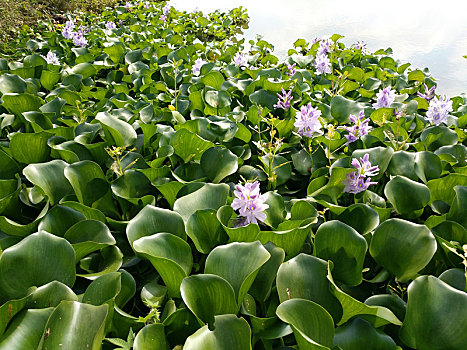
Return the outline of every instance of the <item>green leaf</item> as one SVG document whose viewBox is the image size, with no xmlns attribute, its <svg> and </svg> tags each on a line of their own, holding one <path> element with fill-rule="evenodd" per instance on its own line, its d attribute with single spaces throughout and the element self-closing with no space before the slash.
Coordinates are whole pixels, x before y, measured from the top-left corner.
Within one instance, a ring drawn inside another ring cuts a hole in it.
<svg viewBox="0 0 467 350">
<path fill-rule="evenodd" d="M 24 164 L 37 163 L 41 163 L 47 161 L 49 158 L 51 150 L 47 144 L 47 140 L 52 135 L 46 132 L 42 132 L 33 134 L 21 133 L 17 132 L 11 137 L 10 144 L 10 148 L 13 158 L 19 162 Z"/>
<path fill-rule="evenodd" d="M 412 348 L 421 350 L 464 349 L 467 341 L 467 334 L 463 331 L 467 326 L 467 318 L 464 312 L 467 306 L 467 293 L 455 289 L 433 276 L 421 276 L 415 280 L 409 285 L 408 290 L 407 312 L 400 333 L 402 340 Z"/>
<path fill-rule="evenodd" d="M 165 336 L 164 325 L 160 324 L 151 324 L 147 325 L 139 331 L 134 340 L 133 350 L 153 350 L 156 345 L 158 350 L 168 350 L 170 349 L 169 345 Z"/>
<path fill-rule="evenodd" d="M 186 341 L 183 347 L 184 350 L 210 350 L 214 349 L 219 350 L 231 350 L 235 349 L 242 350 L 251 350 L 251 330 L 247 321 L 243 318 L 238 318 L 234 315 L 227 314 L 215 316 L 214 329 L 213 331 L 209 330 L 208 325 L 201 328 L 189 337 Z"/>
<path fill-rule="evenodd" d="M 363 110 L 363 106 L 356 102 L 348 99 L 339 95 L 332 97 L 330 105 L 332 118 L 333 117 L 339 124 L 347 122 L 350 114 L 357 115 Z"/>
<path fill-rule="evenodd" d="M 362 281 L 362 275 L 363 265 L 367 248 L 367 242 L 358 232 L 351 227 L 339 221 L 334 220 L 323 223 L 318 229 L 315 235 L 314 246 L 314 255 L 326 261 L 331 260 L 334 264 L 333 274 L 336 279 L 350 286 L 354 286 L 359 285 Z"/>
<path fill-rule="evenodd" d="M 454 189 L 457 186 L 467 186 L 467 175 L 453 173 L 438 179 L 434 179 L 427 182 L 426 184 L 429 189 L 431 193 L 431 197 L 430 202 L 431 203 L 437 200 L 441 200 L 448 204 L 452 203 L 455 197 L 456 193 Z"/>
<path fill-rule="evenodd" d="M 394 315 L 392 311 L 387 308 L 379 306 L 369 306 L 355 299 L 341 290 L 334 281 L 331 273 L 332 263 L 328 263 L 328 269 L 327 278 L 330 283 L 330 291 L 339 301 L 342 307 L 343 312 L 342 317 L 337 324 L 339 326 L 345 323 L 354 316 L 358 316 L 368 321 L 373 324 L 373 326 L 377 328 L 390 323 L 397 325 L 401 325 L 402 324 L 398 318 Z"/>
<path fill-rule="evenodd" d="M 331 349 L 334 333 L 334 323 L 330 314 L 321 306 L 312 301 L 303 299 L 292 299 L 282 302 L 276 310 L 277 316 L 284 322 L 290 324 L 294 332 L 295 338 L 300 349 L 309 350 L 316 350 Z"/>
<path fill-rule="evenodd" d="M 206 209 L 202 210 L 199 210 L 190 216 L 187 222 L 186 228 L 187 234 L 191 239 L 195 245 L 196 249 L 203 254 L 208 254 L 215 246 L 225 242 L 227 239 L 220 223 L 216 216 L 216 210 L 210 209 Z"/>
<path fill-rule="evenodd" d="M 27 85 L 25 80 L 18 76 L 13 74 L 7 74 L 9 73 L 5 74 L 0 75 L 0 91 L 2 94 L 13 93 L 23 93 L 26 91 Z"/>
<path fill-rule="evenodd" d="M 358 231 L 362 236 L 374 230 L 379 224 L 380 220 L 377 212 L 369 206 L 365 204 L 357 203 L 351 205 L 342 212 L 336 219 L 348 225 Z"/>
<path fill-rule="evenodd" d="M 201 274 L 188 277 L 184 279 L 180 287 L 183 300 L 189 309 L 201 320 L 205 323 L 213 324 L 215 315 L 232 314 L 236 314 L 239 308 L 236 299 L 234 290 L 230 284 L 223 278 L 219 276 L 211 274 Z"/>
<path fill-rule="evenodd" d="M 230 205 L 225 205 L 220 208 L 217 212 L 217 218 L 218 220 L 229 237 L 229 242 L 253 242 L 257 240 L 260 233 L 260 229 L 258 224 L 251 223 L 245 226 L 233 227 L 233 216 L 237 217 L 236 216 L 233 209 Z"/>
<path fill-rule="evenodd" d="M 101 123 L 105 136 L 105 140 L 110 144 L 118 146 L 118 147 L 131 146 L 136 142 L 137 135 L 136 132 L 131 125 L 126 122 L 115 117 L 106 112 L 100 112 L 96 115 L 95 119 Z"/>
<path fill-rule="evenodd" d="M 401 281 L 406 281 L 415 277 L 417 273 L 429 263 L 435 252 L 437 247 L 435 238 L 429 229 L 424 225 L 420 225 L 400 219 L 392 218 L 382 223 L 375 231 L 372 238 L 369 251 L 376 262 L 384 267 L 393 274 Z"/>
<path fill-rule="evenodd" d="M 266 249 L 257 241 L 250 243 L 233 243 L 214 248 L 208 256 L 205 265 L 205 273 L 217 275 L 227 280 L 234 289 L 237 302 L 240 306 L 260 269 L 269 259 L 270 255 Z"/>
<path fill-rule="evenodd" d="M 379 330 L 375 329 L 370 323 L 362 319 L 357 318 L 339 327 L 335 331 L 333 345 L 339 347 L 344 350 L 358 350 L 368 348 L 366 349 L 379 350 L 396 350 L 396 345 L 393 339 L 388 335 Z"/>
<path fill-rule="evenodd" d="M 198 210 L 207 209 L 212 209 L 216 210 L 226 204 L 230 188 L 227 184 L 211 184 L 207 183 L 197 190 L 176 200 L 174 204 L 174 210 L 180 214 L 185 222 Z"/>
<path fill-rule="evenodd" d="M 40 341 L 47 321 L 53 310 L 53 307 L 48 307 L 50 308 L 25 310 L 14 317 L 8 328 L 0 339 L 0 349 L 12 349 L 33 350 L 37 350 Z"/>
<path fill-rule="evenodd" d="M 71 287 L 75 281 L 75 257 L 73 249 L 69 243 L 63 238 L 57 237 L 44 231 L 40 231 L 27 237 L 20 242 L 5 250 L 0 256 L 0 290 L 2 294 L 10 298 L 19 297 L 23 296 L 29 287 L 34 286 L 41 286 L 51 281 L 56 280 L 61 282 Z M 10 277 L 15 275 L 15 279 Z"/>
<path fill-rule="evenodd" d="M 84 220 L 78 222 L 69 228 L 64 235 L 64 238 L 68 240 L 72 245 L 75 251 L 76 261 L 77 262 L 87 255 L 110 245 L 116 244 L 115 240 L 107 226 L 102 222 L 95 220 Z"/>
<path fill-rule="evenodd" d="M 264 245 L 264 247 L 271 256 L 269 260 L 261 267 L 249 291 L 249 293 L 259 301 L 264 302 L 269 298 L 273 284 L 277 274 L 278 269 L 283 262 L 285 258 L 285 253 L 283 249 L 275 246 L 273 243 L 269 242 Z"/>
<path fill-rule="evenodd" d="M 58 281 L 53 281 L 39 287 L 35 290 L 29 295 L 27 304 L 27 308 L 32 309 L 41 309 L 49 307 L 55 307 L 59 305 L 61 301 L 65 300 L 74 301 L 78 301 L 78 296 L 73 292 L 71 288 L 64 284 Z"/>
<path fill-rule="evenodd" d="M 397 175 L 390 180 L 386 185 L 384 189 L 384 193 L 388 200 L 399 214 L 408 214 L 424 208 L 430 201 L 430 191 L 428 187 L 405 177 Z"/>
<path fill-rule="evenodd" d="M 200 81 L 207 86 L 209 86 L 219 91 L 221 88 L 221 86 L 225 80 L 223 76 L 220 72 L 216 71 L 212 71 L 202 77 Z"/>
<path fill-rule="evenodd" d="M 391 160 L 392 156 L 394 152 L 393 148 L 389 147 L 385 148 L 386 147 L 375 147 L 368 149 L 361 149 L 357 150 L 352 153 L 352 158 L 362 158 L 365 154 L 369 153 L 369 161 L 373 166 L 377 165 L 379 168 L 379 174 L 373 177 L 372 176 L 372 181 L 376 180 L 376 181 L 383 177 L 386 170 Z"/>
<path fill-rule="evenodd" d="M 330 314 L 336 323 L 342 318 L 342 308 L 335 296 L 330 293 L 330 284 L 326 277 L 327 273 L 327 263 L 319 258 L 313 256 L 302 254 L 299 255 L 283 263 L 278 270 L 276 280 L 277 290 L 281 303 L 289 299 L 298 298 L 310 300 L 324 307 Z"/>
<path fill-rule="evenodd" d="M 272 111 L 273 109 L 274 111 L 274 105 L 277 101 L 277 97 L 271 94 L 270 94 L 263 89 L 261 89 L 249 95 L 250 100 L 253 104 L 265 107 Z"/>
<path fill-rule="evenodd" d="M 39 111 L 39 107 L 43 104 L 43 100 L 40 97 L 26 93 L 20 93 L 22 94 L 14 93 L 10 93 L 2 95 L 3 102 L 2 106 L 6 108 L 9 112 L 16 115 L 20 115 L 24 112 L 31 111 Z"/>
<path fill-rule="evenodd" d="M 467 210 L 465 204 L 467 200 L 467 186 L 454 186 L 454 190 L 456 194 L 452 202 L 448 215 L 448 219 L 457 222 L 467 228 Z"/>
<path fill-rule="evenodd" d="M 167 232 L 175 235 L 185 240 L 186 240 L 185 226 L 182 217 L 177 213 L 170 210 L 147 205 L 132 219 L 128 223 L 126 230 L 128 240 L 131 245 L 138 239 L 144 237 L 153 235 L 162 232 Z"/>
<path fill-rule="evenodd" d="M 212 147 L 204 152 L 200 160 L 200 164 L 203 171 L 210 180 L 214 183 L 219 183 L 223 179 L 228 176 L 235 173 L 238 168 L 238 157 L 232 153 L 229 149 L 221 147 Z"/>
<path fill-rule="evenodd" d="M 215 145 L 213 143 L 205 140 L 198 135 L 189 131 L 188 129 L 182 128 L 175 132 L 175 133 L 170 140 L 170 144 L 173 148 L 175 153 L 182 158 L 185 163 L 189 162 L 191 160 L 195 160 L 199 161 L 204 152 Z"/>
<path fill-rule="evenodd" d="M 101 344 L 104 338 L 104 328 L 108 305 L 95 306 L 71 301 L 63 301 L 53 312 L 48 319 L 42 339 L 39 346 L 40 349 L 86 349 L 97 350 L 101 348 Z"/>
<path fill-rule="evenodd" d="M 414 170 L 417 176 L 425 183 L 430 180 L 440 178 L 442 171 L 442 164 L 440 158 L 436 154 L 429 152 L 417 152 L 415 159 Z"/>
<path fill-rule="evenodd" d="M 52 205 L 56 204 L 64 197 L 73 193 L 73 189 L 64 175 L 64 170 L 68 164 L 61 160 L 53 160 L 47 163 L 29 164 L 23 171 L 24 176 L 42 192 L 49 200 Z"/>
<path fill-rule="evenodd" d="M 163 232 L 155 234 L 151 236 L 146 236 L 134 241 L 133 246 L 135 251 L 149 260 L 160 275 L 167 287 L 170 296 L 180 297 L 180 285 L 183 279 L 191 273 L 193 263 L 193 259 L 190 246 L 182 239 L 172 234 Z"/>
</svg>

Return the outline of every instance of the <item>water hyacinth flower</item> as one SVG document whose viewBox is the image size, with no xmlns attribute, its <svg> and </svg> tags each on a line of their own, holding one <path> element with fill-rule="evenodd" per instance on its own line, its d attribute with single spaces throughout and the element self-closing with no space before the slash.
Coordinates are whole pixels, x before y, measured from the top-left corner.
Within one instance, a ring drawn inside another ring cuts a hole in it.
<svg viewBox="0 0 467 350">
<path fill-rule="evenodd" d="M 330 52 L 331 52 L 331 47 L 334 43 L 332 39 L 328 39 L 324 40 L 321 40 L 319 43 L 319 47 L 317 53 L 317 55 L 325 55 Z"/>
<path fill-rule="evenodd" d="M 426 115 L 429 121 L 433 124 L 437 125 L 442 123 L 446 124 L 449 113 L 453 111 L 452 105 L 452 101 L 447 99 L 447 97 L 443 96 L 439 98 L 439 99 L 435 97 L 434 99 L 430 101 L 429 107 Z"/>
<path fill-rule="evenodd" d="M 417 95 L 422 98 L 429 102 L 435 97 L 435 90 L 436 86 L 434 85 L 429 89 L 427 85 L 425 83 L 424 85 L 425 91 L 423 94 L 419 92 L 417 92 Z"/>
<path fill-rule="evenodd" d="M 318 37 L 315 37 L 311 42 L 312 45 L 321 41 L 322 40 Z"/>
<path fill-rule="evenodd" d="M 80 30 L 74 34 L 73 38 L 73 42 L 75 46 L 77 46 L 86 47 L 88 43 L 87 39 L 84 36 L 82 31 Z"/>
<path fill-rule="evenodd" d="M 282 88 L 281 87 L 282 93 L 282 95 L 281 96 L 278 92 L 277 95 L 279 99 L 277 103 L 277 104 L 274 105 L 274 108 L 281 108 L 285 110 L 287 110 L 290 108 L 291 104 L 292 97 L 291 96 L 292 90 L 290 90 L 287 92 Z"/>
<path fill-rule="evenodd" d="M 234 58 L 234 64 L 237 66 L 241 67 L 243 66 L 247 66 L 247 61 L 245 55 L 242 53 L 237 53 L 235 57 Z"/>
<path fill-rule="evenodd" d="M 331 63 L 328 57 L 324 54 L 317 54 L 314 65 L 316 69 L 316 74 L 320 75 L 321 74 L 329 74 L 332 72 L 331 69 Z"/>
<path fill-rule="evenodd" d="M 62 34 L 65 39 L 68 40 L 73 38 L 74 34 L 73 29 L 74 31 L 75 26 L 74 22 L 70 20 L 66 22 L 65 26 L 62 31 Z"/>
<path fill-rule="evenodd" d="M 59 65 L 60 63 L 58 58 L 54 52 L 50 51 L 47 54 L 47 56 L 39 55 L 42 57 L 46 60 L 48 64 L 50 64 Z"/>
<path fill-rule="evenodd" d="M 362 136 L 367 134 L 370 128 L 368 124 L 369 122 L 369 118 L 365 119 L 364 113 L 365 112 L 361 111 L 358 116 L 352 115 L 352 113 L 349 117 L 350 121 L 355 124 L 350 127 L 345 127 L 345 129 L 349 134 L 345 135 L 347 141 L 347 145 L 358 140 Z"/>
<path fill-rule="evenodd" d="M 170 11 L 171 6 L 170 8 L 169 4 L 166 4 L 162 9 L 164 15 L 168 15 Z"/>
<path fill-rule="evenodd" d="M 322 126 L 318 118 L 321 116 L 321 111 L 311 106 L 311 103 L 307 103 L 309 104 L 305 106 L 302 106 L 300 114 L 297 113 L 296 118 L 296 122 L 295 120 L 294 126 L 298 128 L 298 133 L 303 136 L 312 137 L 314 133 L 322 133 Z"/>
<path fill-rule="evenodd" d="M 161 19 L 164 23 L 167 19 L 167 16 L 165 15 L 161 15 L 160 17 L 160 21 Z"/>
<path fill-rule="evenodd" d="M 260 221 L 264 221 L 266 217 L 264 210 L 268 209 L 269 205 L 265 203 L 267 196 L 261 195 L 258 181 L 251 183 L 246 183 L 244 187 L 240 184 L 236 185 L 234 193 L 235 197 L 231 205 L 234 210 L 238 210 L 239 212 L 240 219 L 236 226 L 244 226 L 250 223 L 256 224 Z"/>
<path fill-rule="evenodd" d="M 199 57 L 196 61 L 195 59 L 195 63 L 192 68 L 192 74 L 197 76 L 198 75 L 200 74 L 200 70 L 202 66 L 205 62 L 201 59 Z"/>
<path fill-rule="evenodd" d="M 365 42 L 361 41 L 357 41 L 355 44 L 355 48 L 356 50 L 360 50 L 362 53 L 366 53 L 367 51 L 367 44 Z"/>
<path fill-rule="evenodd" d="M 374 108 L 386 108 L 388 107 L 394 102 L 395 98 L 395 93 L 390 87 L 386 87 L 377 93 L 376 98 L 377 96 L 377 102 L 372 104 Z"/>
<path fill-rule="evenodd" d="M 112 21 L 108 21 L 107 23 L 106 21 L 106 29 L 111 30 L 116 28 L 116 24 Z"/>
<path fill-rule="evenodd" d="M 126 11 L 129 12 L 131 11 L 132 5 L 130 2 L 126 2 L 125 7 Z"/>
<path fill-rule="evenodd" d="M 367 152 L 360 160 L 360 161 L 354 158 L 352 161 L 352 165 L 358 170 L 351 173 L 347 174 L 346 179 L 342 183 L 345 185 L 344 192 L 355 194 L 365 191 L 368 187 L 378 183 L 371 181 L 370 177 L 378 175 L 379 171 L 379 166 L 372 166 L 369 160 L 369 155 Z"/>
<path fill-rule="evenodd" d="M 293 65 L 291 65 L 287 62 L 285 62 L 286 65 L 288 69 L 287 75 L 292 76 L 294 73 L 295 75 L 296 70 L 295 65 L 296 67 L 296 63 L 293 63 Z"/>
<path fill-rule="evenodd" d="M 145 10 L 146 9 L 149 9 L 151 6 L 149 2 L 147 0 L 144 5 Z"/>
</svg>

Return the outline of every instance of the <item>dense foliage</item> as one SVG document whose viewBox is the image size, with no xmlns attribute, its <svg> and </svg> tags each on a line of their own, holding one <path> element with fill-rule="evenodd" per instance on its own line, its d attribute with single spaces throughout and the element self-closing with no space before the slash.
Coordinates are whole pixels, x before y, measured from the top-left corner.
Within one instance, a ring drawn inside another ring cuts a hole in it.
<svg viewBox="0 0 467 350">
<path fill-rule="evenodd" d="M 465 95 L 444 99 L 436 94 L 435 81 L 427 72 L 392 59 L 390 49 L 369 53 L 361 42 L 348 48 L 334 35 L 328 40 L 296 40 L 285 62 L 274 55 L 272 45 L 258 37 L 247 50 L 239 37 L 249 18 L 243 8 L 209 14 L 180 12 L 161 3 L 143 2 L 104 10 L 100 15 L 84 15 L 62 26 L 46 23 L 35 39 L 21 38 L 11 59 L 0 59 L 1 125 L 0 174 L 0 349 L 197 349 L 421 349 L 464 349 L 467 342 L 467 300 L 465 271 L 467 248 L 467 184 L 466 143 L 467 101 Z"/>
</svg>

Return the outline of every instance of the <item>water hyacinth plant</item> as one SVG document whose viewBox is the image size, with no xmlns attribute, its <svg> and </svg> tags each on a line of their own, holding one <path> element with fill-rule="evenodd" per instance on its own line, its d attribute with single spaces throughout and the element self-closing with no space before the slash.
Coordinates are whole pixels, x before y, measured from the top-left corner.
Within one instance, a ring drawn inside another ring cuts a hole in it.
<svg viewBox="0 0 467 350">
<path fill-rule="evenodd" d="M 250 22 L 245 8 L 207 13 L 181 11 L 164 1 L 134 1 L 103 9 L 101 13 L 75 13 L 67 24 L 41 23 L 37 32 L 23 31 L 0 60 L 0 349 L 209 349 L 262 350 L 305 349 L 464 350 L 467 340 L 466 291 L 467 201 L 467 96 L 435 96 L 435 80 L 430 73 L 393 58 L 390 49 L 364 53 L 362 44 L 346 46 L 338 34 L 323 39 L 301 38 L 290 44 L 286 57 L 277 57 L 273 44 L 260 37 L 247 43 L 242 34 Z M 107 23 L 116 23 L 118 28 L 108 29 Z"/>
</svg>

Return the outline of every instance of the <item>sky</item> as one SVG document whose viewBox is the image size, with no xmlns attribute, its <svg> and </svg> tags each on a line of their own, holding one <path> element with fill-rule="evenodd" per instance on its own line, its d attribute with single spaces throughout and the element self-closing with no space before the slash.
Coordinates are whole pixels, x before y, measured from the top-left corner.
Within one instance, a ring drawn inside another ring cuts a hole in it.
<svg viewBox="0 0 467 350">
<path fill-rule="evenodd" d="M 309 41 L 316 37 L 325 37 L 337 33 L 345 36 L 341 41 L 348 45 L 360 40 L 366 42 L 369 50 L 373 52 L 381 48 L 385 49 L 389 47 L 393 49 L 393 58 L 412 63 L 411 68 L 429 68 L 438 85 L 437 92 L 452 97 L 467 92 L 467 60 L 461 56 L 467 55 L 467 23 L 464 18 L 467 11 L 467 1 L 459 0 L 445 0 L 441 2 L 412 0 L 394 0 L 382 2 L 371 0 L 249 0 L 171 0 L 170 4 L 180 10 L 192 11 L 196 8 L 206 13 L 218 9 L 226 10 L 235 7 L 242 6 L 247 9 L 250 17 L 250 27 L 245 33 L 247 40 L 252 39 L 258 34 L 275 46 L 275 55 L 285 57 L 288 49 L 293 47 L 293 42 L 300 37 Z"/>
</svg>

